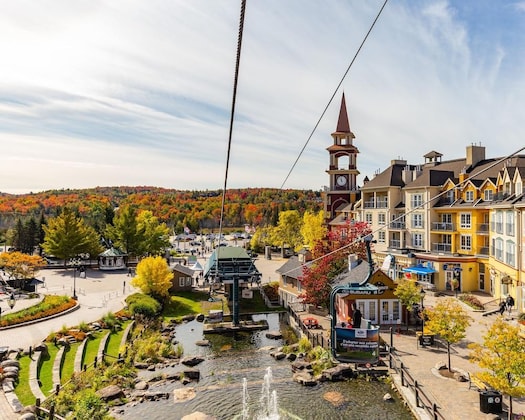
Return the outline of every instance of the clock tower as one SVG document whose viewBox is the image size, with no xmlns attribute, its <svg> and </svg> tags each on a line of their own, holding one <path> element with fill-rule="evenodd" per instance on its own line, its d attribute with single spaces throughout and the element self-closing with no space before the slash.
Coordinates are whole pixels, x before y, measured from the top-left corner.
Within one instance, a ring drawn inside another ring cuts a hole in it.
<svg viewBox="0 0 525 420">
<path fill-rule="evenodd" d="M 359 151 L 353 144 L 353 140 L 356 136 L 351 132 L 347 112 L 344 93 L 343 93 L 337 126 L 336 131 L 331 134 L 333 140 L 333 144 L 327 148 L 329 155 L 329 169 L 326 171 L 329 176 L 329 186 L 325 198 L 325 207 L 326 221 L 329 222 L 336 217 L 336 211 L 341 208 L 354 203 L 359 199 L 359 191 L 357 185 L 357 177 L 360 173 L 357 169 L 356 160 Z"/>
</svg>

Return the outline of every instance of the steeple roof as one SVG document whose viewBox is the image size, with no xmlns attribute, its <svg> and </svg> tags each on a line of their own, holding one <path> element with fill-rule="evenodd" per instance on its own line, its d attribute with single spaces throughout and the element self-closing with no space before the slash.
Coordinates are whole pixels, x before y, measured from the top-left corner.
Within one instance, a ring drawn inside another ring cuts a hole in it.
<svg viewBox="0 0 525 420">
<path fill-rule="evenodd" d="M 351 133 L 350 128 L 347 111 L 346 107 L 345 98 L 344 92 L 343 92 L 340 110 L 338 121 L 337 125 L 336 132 L 345 133 Z"/>
</svg>

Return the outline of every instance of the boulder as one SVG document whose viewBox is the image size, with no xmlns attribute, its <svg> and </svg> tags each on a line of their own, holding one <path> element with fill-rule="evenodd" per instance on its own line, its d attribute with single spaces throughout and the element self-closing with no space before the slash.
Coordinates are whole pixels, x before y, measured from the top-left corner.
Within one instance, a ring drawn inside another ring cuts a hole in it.
<svg viewBox="0 0 525 420">
<path fill-rule="evenodd" d="M 188 322 L 192 321 L 197 317 L 194 315 L 185 315 L 187 316 L 183 316 L 182 319 L 183 322 Z"/>
<path fill-rule="evenodd" d="M 205 315 L 203 314 L 199 314 L 196 316 L 196 320 L 199 322 L 203 322 L 205 319 Z"/>
<path fill-rule="evenodd" d="M 383 401 L 393 402 L 394 400 L 391 394 L 390 393 L 386 393 L 383 397 Z"/>
<path fill-rule="evenodd" d="M 291 364 L 292 372 L 300 371 L 305 370 L 310 370 L 313 368 L 312 367 L 311 363 L 303 360 L 296 360 Z"/>
<path fill-rule="evenodd" d="M 195 388 L 191 387 L 187 388 L 182 388 L 176 389 L 173 391 L 174 401 L 176 403 L 188 401 L 196 397 L 196 392 Z"/>
<path fill-rule="evenodd" d="M 18 360 L 14 360 L 9 359 L 5 360 L 0 363 L 0 367 L 2 367 L 2 368 L 14 366 L 15 367 L 20 367 L 20 364 Z"/>
<path fill-rule="evenodd" d="M 119 386 L 115 385 L 110 385 L 97 391 L 96 394 L 102 399 L 106 401 L 124 397 L 124 393 L 123 391 Z"/>
<path fill-rule="evenodd" d="M 323 380 L 332 381 L 341 381 L 345 379 L 352 378 L 354 377 L 354 373 L 352 367 L 347 364 L 341 364 L 331 368 L 325 369 L 322 373 Z"/>
<path fill-rule="evenodd" d="M 204 340 L 199 340 L 194 343 L 198 346 L 204 347 L 208 347 L 212 345 L 211 344 L 209 340 L 203 339 Z"/>
<path fill-rule="evenodd" d="M 277 360 L 281 360 L 286 358 L 286 354 L 283 352 L 273 352 L 269 354 Z"/>
<path fill-rule="evenodd" d="M 181 364 L 192 367 L 197 365 L 204 361 L 204 358 L 197 356 L 189 356 L 187 357 L 186 357 L 181 360 Z"/>
<path fill-rule="evenodd" d="M 144 381 L 141 381 L 136 384 L 135 385 L 135 389 L 138 390 L 145 390 L 149 388 L 149 387 L 148 383 Z"/>
<path fill-rule="evenodd" d="M 135 368 L 140 370 L 144 370 L 148 368 L 149 364 L 144 362 L 135 362 L 134 365 Z"/>
<path fill-rule="evenodd" d="M 264 335 L 269 339 L 281 339 L 282 337 L 282 336 L 281 332 L 277 331 L 269 331 Z"/>
<path fill-rule="evenodd" d="M 292 362 L 296 360 L 297 359 L 297 355 L 294 353 L 289 353 L 286 357 L 286 359 Z"/>
<path fill-rule="evenodd" d="M 18 417 L 19 420 L 38 420 L 38 419 L 35 413 L 34 413 L 28 412 L 30 413 L 25 413 Z"/>
<path fill-rule="evenodd" d="M 194 380 L 199 380 L 200 378 L 200 371 L 197 369 L 187 369 L 183 371 L 184 376 L 187 378 Z"/>
<path fill-rule="evenodd" d="M 302 372 L 297 372 L 293 374 L 293 380 L 305 386 L 313 386 L 317 385 L 317 381 L 315 379 L 309 372 L 305 371 L 300 371 Z"/>
</svg>

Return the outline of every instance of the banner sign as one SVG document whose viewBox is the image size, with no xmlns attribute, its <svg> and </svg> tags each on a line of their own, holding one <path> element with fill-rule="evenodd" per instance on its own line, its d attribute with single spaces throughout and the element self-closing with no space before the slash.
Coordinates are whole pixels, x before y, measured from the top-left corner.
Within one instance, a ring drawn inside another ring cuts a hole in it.
<svg viewBox="0 0 525 420">
<path fill-rule="evenodd" d="M 336 355 L 337 360 L 345 362 L 366 363 L 377 363 L 379 358 L 379 327 L 374 327 L 370 329 L 360 329 L 336 327 Z"/>
</svg>

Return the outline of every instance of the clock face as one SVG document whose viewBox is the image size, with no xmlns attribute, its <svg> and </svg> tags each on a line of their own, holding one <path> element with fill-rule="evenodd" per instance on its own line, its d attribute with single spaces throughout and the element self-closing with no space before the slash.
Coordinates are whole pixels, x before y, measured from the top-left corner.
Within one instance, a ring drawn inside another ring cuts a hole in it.
<svg viewBox="0 0 525 420">
<path fill-rule="evenodd" d="M 340 186 L 345 186 L 347 181 L 346 182 L 346 177 L 344 176 L 340 176 L 338 177 L 337 178 L 337 184 Z"/>
</svg>

